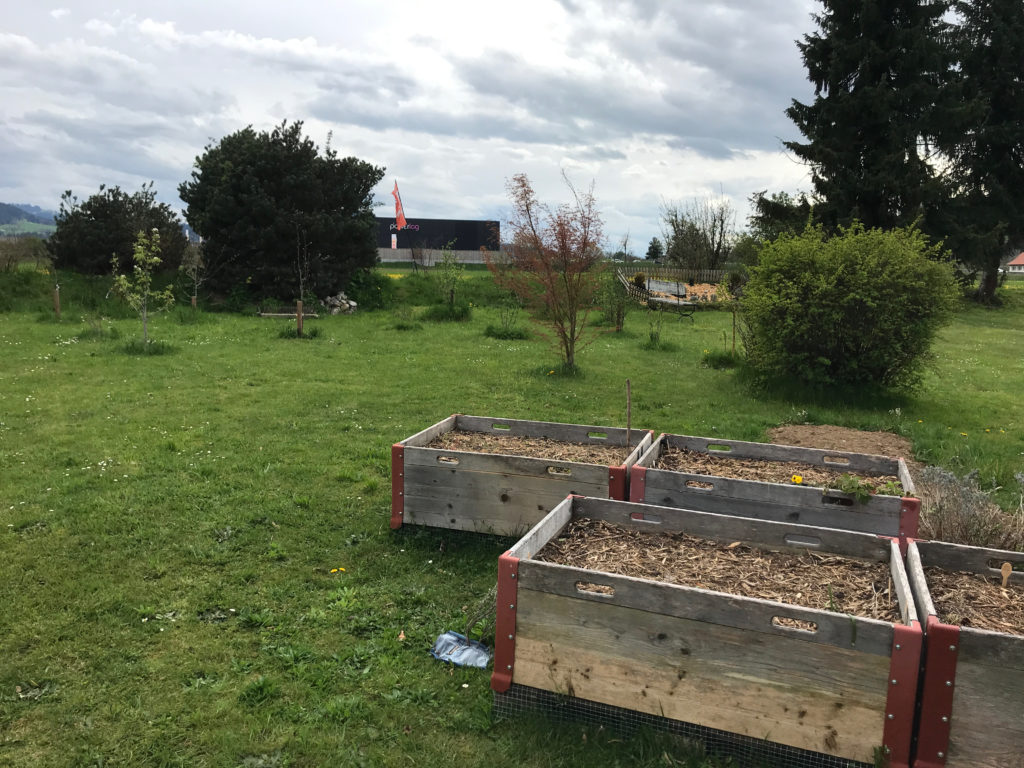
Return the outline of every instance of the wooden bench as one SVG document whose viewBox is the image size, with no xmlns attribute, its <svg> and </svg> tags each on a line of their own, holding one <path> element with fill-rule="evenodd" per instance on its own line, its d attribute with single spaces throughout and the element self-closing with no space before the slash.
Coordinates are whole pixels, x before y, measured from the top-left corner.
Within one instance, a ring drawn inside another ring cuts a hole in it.
<svg viewBox="0 0 1024 768">
<path fill-rule="evenodd" d="M 693 315 L 695 311 L 695 304 L 677 298 L 673 299 L 656 296 L 646 289 L 627 279 L 621 273 L 617 276 L 626 289 L 629 297 L 651 310 L 664 311 L 672 311 L 679 315 L 680 320 L 685 317 L 693 321 Z"/>
</svg>

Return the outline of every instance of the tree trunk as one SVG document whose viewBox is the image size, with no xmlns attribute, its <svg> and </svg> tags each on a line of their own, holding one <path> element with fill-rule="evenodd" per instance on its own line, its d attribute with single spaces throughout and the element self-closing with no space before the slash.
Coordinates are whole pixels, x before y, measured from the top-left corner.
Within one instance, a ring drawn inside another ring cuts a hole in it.
<svg viewBox="0 0 1024 768">
<path fill-rule="evenodd" d="M 998 267 L 992 267 L 985 270 L 982 274 L 975 296 L 976 300 L 985 304 L 991 304 L 995 302 L 995 292 L 998 285 L 999 278 Z"/>
</svg>

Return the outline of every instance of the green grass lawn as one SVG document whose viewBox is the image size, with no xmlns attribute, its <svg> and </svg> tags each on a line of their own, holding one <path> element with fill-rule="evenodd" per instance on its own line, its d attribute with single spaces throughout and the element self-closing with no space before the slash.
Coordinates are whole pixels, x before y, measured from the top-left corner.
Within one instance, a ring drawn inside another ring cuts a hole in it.
<svg viewBox="0 0 1024 768">
<path fill-rule="evenodd" d="M 898 431 L 913 440 L 916 458 L 966 472 L 975 468 L 1006 509 L 1016 509 L 1022 491 L 1013 476 L 1024 464 L 1024 284 L 1017 285 L 1003 310 L 966 309 L 941 335 L 934 365 L 913 395 L 835 400 L 751 396 L 732 371 L 701 367 L 704 352 L 730 345 L 731 315 L 709 311 L 662 327 L 670 350 L 645 351 L 646 315 L 630 314 L 624 334 L 602 333 L 579 356 L 582 376 L 550 375 L 558 360 L 545 340 L 497 341 L 482 335 L 498 311 L 477 307 L 471 320 L 398 332 L 391 312 L 373 312 L 309 321 L 318 339 L 281 339 L 289 321 L 179 311 L 153 321 L 151 334 L 172 347 L 168 354 L 138 357 L 123 352 L 125 340 L 141 332 L 138 321 L 69 289 L 62 323 L 52 320 L 48 292 L 11 301 L 0 327 L 0 765 L 436 766 L 710 765 L 668 738 L 621 739 L 590 727 L 492 721 L 488 672 L 449 669 L 426 653 L 440 631 L 463 628 L 467 611 L 488 592 L 507 540 L 411 529 L 390 531 L 390 445 L 454 412 L 624 427 L 626 377 L 632 380 L 634 428 L 757 440 L 778 423 L 802 421 Z M 87 309 L 119 316 L 113 320 L 81 320 Z"/>
</svg>

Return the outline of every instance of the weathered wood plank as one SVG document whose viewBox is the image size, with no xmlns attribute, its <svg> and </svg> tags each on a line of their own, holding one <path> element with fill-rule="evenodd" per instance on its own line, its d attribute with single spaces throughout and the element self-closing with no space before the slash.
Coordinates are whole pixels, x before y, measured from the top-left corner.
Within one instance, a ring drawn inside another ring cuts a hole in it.
<svg viewBox="0 0 1024 768">
<path fill-rule="evenodd" d="M 923 624 L 929 616 L 938 616 L 930 595 L 922 565 L 918 542 L 910 541 L 908 545 L 907 558 L 907 565 L 908 577 L 916 605 Z"/>
<path fill-rule="evenodd" d="M 402 441 L 402 444 L 407 447 L 420 446 L 424 446 L 428 444 L 440 435 L 451 430 L 455 427 L 457 416 L 452 415 Z"/>
<path fill-rule="evenodd" d="M 576 499 L 575 516 L 602 520 L 635 530 L 673 532 L 680 531 L 717 541 L 730 542 L 740 540 L 752 545 L 781 550 L 818 550 L 843 553 L 849 556 L 882 562 L 888 561 L 890 554 L 890 543 L 871 533 L 797 524 L 786 521 L 760 520 L 728 513 L 724 514 L 708 510 L 688 509 L 615 501 L 604 498 Z M 725 507 L 731 511 L 736 508 Z"/>
<path fill-rule="evenodd" d="M 661 506 L 669 506 L 765 520 L 841 529 L 894 536 L 899 534 L 900 527 L 898 511 L 884 509 L 870 502 L 849 507 L 817 503 L 807 504 L 770 502 L 724 496 L 713 493 L 704 493 L 688 489 L 667 490 L 647 485 L 644 495 L 646 502 Z"/>
<path fill-rule="evenodd" d="M 890 571 L 894 588 L 899 604 L 902 623 L 910 627 L 912 621 L 921 621 L 917 610 L 908 576 L 897 541 L 890 539 Z"/>
<path fill-rule="evenodd" d="M 579 425 L 538 421 L 459 415 L 456 428 L 460 430 L 525 437 L 540 438 L 588 444 L 625 446 L 627 430 L 623 428 L 603 426 Z M 632 429 L 631 443 L 638 446 L 647 430 Z M 494 425 L 507 428 L 498 428 Z"/>
<path fill-rule="evenodd" d="M 898 475 L 900 482 L 903 487 L 903 497 L 916 497 L 916 489 L 913 480 L 906 463 L 903 457 L 898 457 Z"/>
<path fill-rule="evenodd" d="M 947 768 L 1020 768 L 1024 763 L 1024 718 L 1021 714 L 1024 695 L 1024 666 L 1008 667 L 999 656 L 987 662 L 965 658 L 963 653 L 957 665 Z M 965 630 L 961 630 L 961 649 L 966 646 Z"/>
<path fill-rule="evenodd" d="M 520 589 L 549 593 L 602 606 L 619 606 L 663 615 L 700 621 L 753 631 L 766 635 L 797 636 L 809 643 L 854 649 L 862 653 L 889 657 L 893 635 L 892 625 L 886 622 L 717 592 L 704 589 L 635 578 L 525 559 L 520 564 Z M 775 625 L 775 618 L 788 618 L 815 623 L 817 630 L 813 632 Z M 578 584 L 590 584 L 611 589 L 611 594 L 579 589 Z"/>
<path fill-rule="evenodd" d="M 406 497 L 417 495 L 426 498 L 444 498 L 450 493 L 474 497 L 487 503 L 509 502 L 507 497 L 525 494 L 543 494 L 552 499 L 552 506 L 571 493 L 601 497 L 608 497 L 607 471 L 595 478 L 592 474 L 587 482 L 575 474 L 568 476 L 551 476 L 546 473 L 534 475 L 518 474 L 507 472 L 483 472 L 458 469 L 454 471 L 438 466 L 406 465 Z"/>
<path fill-rule="evenodd" d="M 952 571 L 966 571 L 987 576 L 1000 576 L 999 566 L 1004 562 L 1010 562 L 1015 565 L 1024 565 L 1024 553 L 968 546 L 936 541 L 916 541 L 922 565 L 939 567 Z M 1011 573 L 1010 582 L 1017 584 L 1024 584 L 1024 571 L 1015 570 Z"/>
<path fill-rule="evenodd" d="M 492 535 L 505 536 L 517 539 L 531 528 L 540 512 L 534 513 L 524 510 L 508 510 L 503 515 L 466 509 L 457 509 L 458 515 L 445 514 L 436 510 L 427 510 L 420 507 L 411 511 L 407 510 L 403 513 L 403 523 Z"/>
<path fill-rule="evenodd" d="M 608 470 L 607 466 L 549 459 L 413 447 L 407 447 L 405 451 L 405 466 L 407 471 L 415 466 L 440 468 L 454 474 L 471 472 L 510 476 L 541 477 L 557 480 L 608 485 Z"/>
<path fill-rule="evenodd" d="M 898 463 L 896 458 L 849 452 L 793 446 L 719 439 L 720 438 L 668 434 L 665 439 L 667 445 L 729 458 L 747 458 L 780 461 L 793 461 L 845 471 L 892 475 L 898 473 Z M 728 450 L 719 450 L 718 445 Z"/>
<path fill-rule="evenodd" d="M 656 493 L 717 496 L 767 503 L 827 508 L 832 509 L 845 507 L 853 511 L 863 508 L 884 513 L 898 514 L 901 504 L 900 497 L 881 495 L 872 496 L 865 502 L 856 502 L 851 495 L 840 491 L 810 486 L 782 484 L 679 472 L 671 470 L 648 469 L 645 477 L 648 497 Z"/>
<path fill-rule="evenodd" d="M 517 543 L 509 552 L 513 556 L 522 559 L 531 558 L 550 541 L 558 536 L 561 531 L 571 521 L 573 510 L 573 500 L 568 498 L 563 500 L 556 506 L 523 537 Z"/>
<path fill-rule="evenodd" d="M 520 585 L 514 682 L 567 694 L 855 760 L 871 761 L 874 748 L 882 743 L 889 664 L 887 658 L 781 636 L 662 615 L 615 605 L 602 605 L 523 589 Z"/>
</svg>

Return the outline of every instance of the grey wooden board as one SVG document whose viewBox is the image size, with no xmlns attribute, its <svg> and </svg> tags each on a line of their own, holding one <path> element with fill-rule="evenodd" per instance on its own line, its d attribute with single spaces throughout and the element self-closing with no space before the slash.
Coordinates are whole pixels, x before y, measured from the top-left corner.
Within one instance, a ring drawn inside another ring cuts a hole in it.
<svg viewBox="0 0 1024 768">
<path fill-rule="evenodd" d="M 607 466 L 549 459 L 424 448 L 406 447 L 404 460 L 408 482 L 408 473 L 411 467 L 427 467 L 444 469 L 455 474 L 464 473 L 486 473 L 500 475 L 540 477 L 598 485 L 603 483 L 607 490 L 610 470 Z"/>
<path fill-rule="evenodd" d="M 804 550 L 823 551 L 887 563 L 891 552 L 890 542 L 874 534 L 798 524 L 782 521 L 761 520 L 705 511 L 626 502 L 607 499 L 583 498 L 572 500 L 573 516 L 604 520 L 634 530 L 654 532 L 671 532 L 680 531 L 708 539 L 730 543 L 738 540 L 756 546 L 777 550 Z M 645 519 L 636 519 L 634 515 L 640 515 Z"/>
<path fill-rule="evenodd" d="M 536 438 L 542 438 L 587 444 L 621 445 L 625 447 L 627 430 L 623 428 L 555 423 L 548 422 L 459 415 L 456 421 L 456 429 L 468 431 Z M 636 445 L 651 434 L 649 430 L 632 429 L 631 442 Z M 601 433 L 607 437 L 590 437 L 591 433 Z M 509 429 L 496 429 L 495 425 L 506 425 Z"/>
<path fill-rule="evenodd" d="M 456 415 L 448 417 L 437 423 L 408 438 L 401 443 L 405 446 L 424 446 L 428 444 L 440 435 L 453 429 L 456 422 Z"/>
<path fill-rule="evenodd" d="M 922 623 L 926 623 L 928 616 L 937 616 L 936 611 L 927 586 L 927 582 L 922 566 L 918 542 L 910 541 L 908 545 L 907 558 L 907 572 L 915 602 L 917 606 Z"/>
<path fill-rule="evenodd" d="M 899 602 L 901 617 L 903 624 L 909 626 L 913 620 L 920 622 L 920 616 L 913 595 L 913 590 L 910 584 L 908 574 L 897 541 L 890 539 L 890 569 L 894 588 Z"/>
<path fill-rule="evenodd" d="M 665 445 L 727 458 L 745 458 L 774 461 L 791 461 L 825 467 L 841 471 L 853 471 L 879 475 L 897 475 L 898 464 L 895 458 L 848 452 L 817 449 L 804 447 L 730 440 L 709 437 L 668 434 L 662 434 L 641 461 L 642 466 L 653 467 L 659 457 Z M 727 446 L 729 450 L 716 450 L 709 446 Z"/>
<path fill-rule="evenodd" d="M 900 457 L 898 460 L 898 474 L 903 490 L 903 497 L 916 497 L 916 488 L 904 458 Z"/>
<path fill-rule="evenodd" d="M 465 531 L 474 533 L 504 536 L 517 539 L 527 532 L 544 513 L 540 511 L 533 512 L 527 509 L 519 510 L 488 510 L 482 513 L 470 514 L 466 509 L 455 509 L 458 514 L 452 515 L 437 511 L 426 511 L 419 508 L 411 511 L 407 510 L 403 513 L 403 523 L 408 524 Z"/>
<path fill-rule="evenodd" d="M 720 478 L 714 478 L 717 487 L 710 491 L 685 486 L 685 477 L 709 479 L 709 476 L 682 476 L 672 477 L 673 473 L 661 470 L 647 470 L 643 494 L 645 503 L 691 509 L 766 520 L 770 520 L 896 536 L 900 533 L 900 509 L 877 503 L 883 500 L 875 498 L 866 503 L 847 506 L 824 503 L 820 490 L 765 484 L 748 481 L 731 480 L 726 483 L 746 483 L 751 496 L 781 497 L 784 501 L 772 501 L 765 498 L 746 498 L 728 495 L 718 490 L 726 485 Z M 811 491 L 810 495 L 773 493 L 777 490 L 787 491 Z"/>
<path fill-rule="evenodd" d="M 519 567 L 520 587 L 608 605 L 616 605 L 674 617 L 702 621 L 784 637 L 797 637 L 804 641 L 851 649 L 874 655 L 889 656 L 894 632 L 892 625 L 885 622 L 701 589 L 531 560 L 521 560 Z M 818 626 L 815 632 L 774 625 L 773 619 L 777 617 L 813 622 Z M 579 583 L 610 587 L 615 593 L 608 595 L 576 588 Z"/>
<path fill-rule="evenodd" d="M 972 643 L 971 632 L 962 629 L 960 637 L 961 651 L 957 666 L 952 713 L 947 768 L 1020 768 L 1024 763 L 1024 718 L 1021 714 L 1024 703 L 1024 669 L 1018 657 L 1016 666 L 1008 666 L 1003 655 L 997 654 L 987 660 L 968 650 Z"/>
<path fill-rule="evenodd" d="M 923 567 L 934 566 L 953 571 L 966 571 L 987 576 L 1000 576 L 999 566 L 1004 562 L 1024 565 L 1024 553 L 968 546 L 950 543 L 933 541 L 915 541 Z M 1015 570 L 1011 573 L 1010 582 L 1017 584 L 1024 584 L 1024 571 Z M 995 563 L 994 567 L 989 563 Z"/>
<path fill-rule="evenodd" d="M 889 667 L 889 658 L 807 641 L 802 638 L 759 632 L 537 591 L 519 585 L 514 682 L 751 736 L 860 760 L 868 759 L 882 740 Z"/>
<path fill-rule="evenodd" d="M 509 554 L 520 559 L 531 558 L 550 541 L 558 536 L 572 518 L 573 500 L 566 498 L 555 507 L 509 550 Z"/>
</svg>

